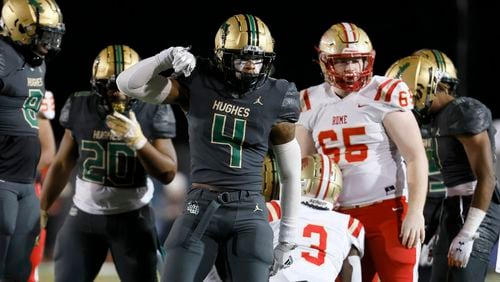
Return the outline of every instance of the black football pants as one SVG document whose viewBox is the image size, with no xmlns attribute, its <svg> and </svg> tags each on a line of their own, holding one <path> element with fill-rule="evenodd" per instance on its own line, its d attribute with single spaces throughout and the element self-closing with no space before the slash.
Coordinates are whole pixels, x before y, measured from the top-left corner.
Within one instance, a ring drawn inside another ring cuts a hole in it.
<svg viewBox="0 0 500 282">
<path fill-rule="evenodd" d="M 224 275 L 226 281 L 253 282 L 268 281 L 269 267 L 272 263 L 273 255 L 273 233 L 268 221 L 268 215 L 263 196 L 259 191 L 246 191 L 214 192 L 203 189 L 192 189 L 187 196 L 185 209 L 183 214 L 177 218 L 165 243 L 166 259 L 162 274 L 162 281 L 185 282 L 202 281 L 212 268 L 218 253 L 222 254 L 225 266 Z"/>
</svg>

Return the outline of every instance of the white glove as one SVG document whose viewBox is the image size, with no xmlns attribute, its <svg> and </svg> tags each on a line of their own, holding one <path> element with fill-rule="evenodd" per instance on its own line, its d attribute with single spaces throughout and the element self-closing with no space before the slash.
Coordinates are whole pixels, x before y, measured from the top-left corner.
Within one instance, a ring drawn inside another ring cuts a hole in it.
<svg viewBox="0 0 500 282">
<path fill-rule="evenodd" d="M 419 262 L 419 266 L 426 267 L 428 267 L 432 265 L 433 261 L 433 252 L 434 246 L 436 242 L 437 235 L 436 234 L 431 237 L 431 238 L 427 244 L 423 244 L 421 250 L 421 252 Z"/>
<path fill-rule="evenodd" d="M 55 115 L 55 104 L 54 97 L 52 92 L 48 90 L 47 89 L 44 98 L 42 99 L 42 103 L 40 108 L 39 113 L 43 118 L 50 120 L 54 119 Z"/>
<path fill-rule="evenodd" d="M 448 256 L 448 265 L 451 267 L 460 267 L 465 268 L 469 260 L 473 245 L 475 239 L 479 238 L 479 233 L 471 234 L 461 230 L 453 240 L 450 246 Z"/>
<path fill-rule="evenodd" d="M 48 219 L 49 216 L 47 211 L 41 209 L 40 212 L 40 225 L 41 229 L 45 229 L 47 225 Z"/>
<path fill-rule="evenodd" d="M 162 68 L 167 69 L 173 68 L 175 73 L 178 74 L 183 73 L 187 78 L 191 73 L 196 65 L 196 60 L 193 54 L 189 52 L 190 47 L 171 47 L 164 50 L 155 56 L 158 63 Z"/>
<path fill-rule="evenodd" d="M 147 142 L 147 140 L 143 134 L 141 128 L 140 124 L 138 123 L 134 112 L 130 111 L 130 119 L 123 115 L 117 112 L 114 112 L 113 115 L 107 115 L 106 120 L 107 126 L 111 129 L 111 133 L 116 137 L 126 142 L 128 146 L 136 150 L 139 150 L 143 148 Z"/>
<path fill-rule="evenodd" d="M 273 259 L 273 263 L 271 267 L 270 268 L 270 276 L 274 276 L 279 270 L 284 269 L 290 267 L 293 263 L 293 259 L 291 255 L 291 251 L 295 249 L 297 245 L 292 243 L 280 242 L 274 249 Z"/>
</svg>

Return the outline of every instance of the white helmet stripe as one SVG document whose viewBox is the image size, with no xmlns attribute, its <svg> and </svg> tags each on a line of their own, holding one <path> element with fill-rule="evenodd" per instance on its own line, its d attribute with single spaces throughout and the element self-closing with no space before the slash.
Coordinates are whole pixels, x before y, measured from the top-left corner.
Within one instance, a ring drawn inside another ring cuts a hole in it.
<svg viewBox="0 0 500 282">
<path fill-rule="evenodd" d="M 342 26 L 343 26 L 347 41 L 347 46 L 349 46 L 349 43 L 352 42 L 356 42 L 357 40 L 355 32 L 354 32 L 350 23 L 342 22 Z"/>
</svg>

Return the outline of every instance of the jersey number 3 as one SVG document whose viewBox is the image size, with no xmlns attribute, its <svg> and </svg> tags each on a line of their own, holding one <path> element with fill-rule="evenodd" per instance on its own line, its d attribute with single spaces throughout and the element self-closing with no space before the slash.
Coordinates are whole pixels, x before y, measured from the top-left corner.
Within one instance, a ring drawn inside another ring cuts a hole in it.
<svg viewBox="0 0 500 282">
<path fill-rule="evenodd" d="M 317 234 L 319 239 L 317 244 L 310 244 L 310 248 L 318 250 L 316 251 L 318 252 L 314 255 L 309 252 L 302 252 L 301 255 L 307 261 L 318 266 L 324 264 L 325 260 L 327 244 L 327 232 L 323 226 L 311 224 L 307 224 L 303 231 L 303 237 L 311 238 L 313 234 Z"/>
</svg>

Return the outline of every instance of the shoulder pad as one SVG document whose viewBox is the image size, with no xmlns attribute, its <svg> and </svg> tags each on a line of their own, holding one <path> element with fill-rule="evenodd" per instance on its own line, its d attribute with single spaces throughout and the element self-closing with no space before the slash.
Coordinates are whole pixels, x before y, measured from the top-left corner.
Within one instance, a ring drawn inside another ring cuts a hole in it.
<svg viewBox="0 0 500 282">
<path fill-rule="evenodd" d="M 154 132 L 156 137 L 170 138 L 174 138 L 176 135 L 176 121 L 174 113 L 170 105 L 166 104 L 162 104 L 157 106 L 157 110 L 154 116 L 153 121 L 153 126 Z"/>
<path fill-rule="evenodd" d="M 364 227 L 360 221 L 356 219 L 349 215 L 348 232 L 349 234 L 351 239 L 351 243 L 357 248 L 360 253 L 360 257 L 363 257 L 364 253 L 364 248 L 365 232 Z"/>
<path fill-rule="evenodd" d="M 74 100 L 78 99 L 82 99 L 81 98 L 94 95 L 92 92 L 88 91 L 81 91 L 79 92 L 75 92 L 70 95 L 67 99 L 60 113 L 59 120 L 60 124 L 65 128 L 69 128 L 71 127 L 70 120 L 71 108 L 74 102 L 79 102 Z"/>
<path fill-rule="evenodd" d="M 67 99 L 60 113 L 59 121 L 62 127 L 67 128 L 69 127 L 69 119 L 71 108 L 72 100 L 75 94 L 71 94 Z"/>
<path fill-rule="evenodd" d="M 351 216 L 349 217 L 348 228 L 349 234 L 357 238 L 359 235 L 362 229 L 364 228 L 362 223 L 357 219 Z"/>
<path fill-rule="evenodd" d="M 268 203 L 267 201 L 266 206 L 268 210 L 268 221 L 271 222 L 279 220 L 281 220 L 281 209 L 280 202 L 275 200 L 269 202 Z"/>
<path fill-rule="evenodd" d="M 326 92 L 325 87 L 325 83 L 323 83 L 318 85 L 312 86 L 306 89 L 301 90 L 300 93 L 301 113 L 305 112 L 317 107 L 326 99 L 330 98 Z"/>
<path fill-rule="evenodd" d="M 395 79 L 379 76 L 375 76 L 367 86 L 361 90 L 360 90 L 359 94 L 367 98 L 395 109 L 408 110 L 413 110 L 413 97 L 406 83 L 401 80 Z"/>
<path fill-rule="evenodd" d="M 444 110 L 445 117 L 447 121 L 445 124 L 440 125 L 440 134 L 443 135 L 447 134 L 451 135 L 470 134 L 475 135 L 488 129 L 492 124 L 492 118 L 490 110 L 478 100 L 468 97 L 460 97 L 453 100 Z"/>
<path fill-rule="evenodd" d="M 293 123 L 297 122 L 300 112 L 300 104 L 299 93 L 294 83 L 293 82 L 289 82 L 285 80 L 278 80 L 277 85 L 281 91 L 282 88 L 285 92 L 286 91 L 284 95 L 281 110 L 279 117 L 279 121 L 291 122 Z"/>
<path fill-rule="evenodd" d="M 20 59 L 19 60 L 19 55 L 15 56 L 12 54 L 16 53 L 12 46 L 3 40 L 0 39 L 0 78 L 6 76 L 13 71 L 14 68 L 21 63 L 22 63 Z M 20 61 L 18 62 L 13 61 L 13 60 Z M 11 51 L 11 54 L 7 53 Z"/>
</svg>

